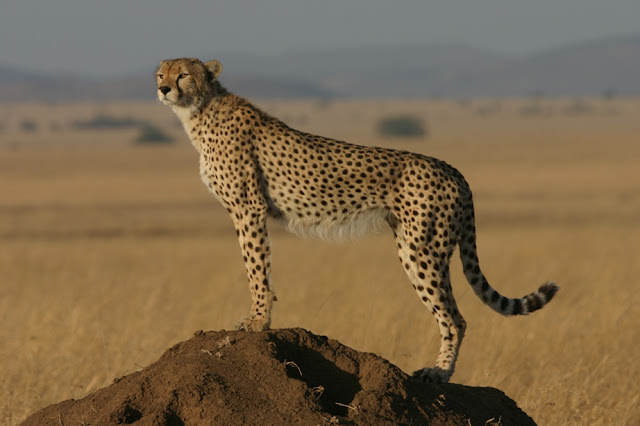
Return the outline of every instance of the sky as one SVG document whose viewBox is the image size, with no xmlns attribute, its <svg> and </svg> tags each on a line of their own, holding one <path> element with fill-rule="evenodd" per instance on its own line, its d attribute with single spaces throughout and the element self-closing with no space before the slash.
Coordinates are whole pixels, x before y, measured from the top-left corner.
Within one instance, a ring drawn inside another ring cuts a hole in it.
<svg viewBox="0 0 640 426">
<path fill-rule="evenodd" d="M 207 61 L 219 54 L 256 54 L 273 55 L 284 52 L 324 48 L 435 44 L 440 43 L 465 44 L 511 54 L 528 54 L 572 43 L 640 32 L 640 0 L 634 0 L 285 0 L 2 0 L 0 7 L 0 67 L 10 67 L 29 71 L 97 77 L 118 77 L 154 69 L 160 59 L 193 55 Z"/>
</svg>

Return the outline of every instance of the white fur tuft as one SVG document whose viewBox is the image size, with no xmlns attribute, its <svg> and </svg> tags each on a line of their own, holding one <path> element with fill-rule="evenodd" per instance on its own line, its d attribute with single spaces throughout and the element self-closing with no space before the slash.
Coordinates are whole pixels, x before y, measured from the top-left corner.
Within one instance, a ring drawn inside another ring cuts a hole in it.
<svg viewBox="0 0 640 426">
<path fill-rule="evenodd" d="M 390 212 L 385 208 L 377 208 L 359 212 L 355 212 L 349 215 L 343 215 L 336 218 L 328 218 L 320 222 L 313 222 L 312 220 L 301 218 L 284 219 L 286 228 L 290 231 L 302 237 L 311 237 L 331 241 L 340 241 L 356 239 L 363 236 L 368 233 L 376 232 L 382 229 L 387 222 Z"/>
</svg>

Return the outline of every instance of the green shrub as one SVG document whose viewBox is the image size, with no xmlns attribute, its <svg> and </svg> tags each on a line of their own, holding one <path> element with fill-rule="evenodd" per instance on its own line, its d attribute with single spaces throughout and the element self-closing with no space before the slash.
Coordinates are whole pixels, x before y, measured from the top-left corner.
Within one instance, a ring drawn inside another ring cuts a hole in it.
<svg viewBox="0 0 640 426">
<path fill-rule="evenodd" d="M 408 115 L 399 115 L 390 117 L 382 118 L 378 123 L 377 128 L 380 135 L 388 137 L 421 137 L 426 135 L 427 133 L 425 126 L 422 120 L 416 117 Z"/>
<path fill-rule="evenodd" d="M 38 126 L 35 121 L 28 119 L 26 119 L 21 122 L 20 127 L 24 132 L 33 132 L 37 130 Z"/>
<path fill-rule="evenodd" d="M 146 124 L 141 127 L 139 136 L 136 138 L 135 142 L 139 144 L 168 144 L 173 142 L 173 139 L 164 132 L 158 128 L 150 124 Z"/>
<path fill-rule="evenodd" d="M 132 118 L 119 118 L 110 116 L 103 114 L 99 114 L 91 119 L 84 121 L 76 121 L 73 126 L 81 130 L 101 130 L 116 129 L 136 127 L 142 124 L 141 122 Z"/>
</svg>

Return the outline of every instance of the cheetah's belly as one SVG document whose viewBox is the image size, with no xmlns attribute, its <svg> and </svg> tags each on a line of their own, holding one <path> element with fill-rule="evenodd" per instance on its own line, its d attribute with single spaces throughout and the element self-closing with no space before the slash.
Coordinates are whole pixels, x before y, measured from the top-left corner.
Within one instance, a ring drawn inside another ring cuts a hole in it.
<svg viewBox="0 0 640 426">
<path fill-rule="evenodd" d="M 280 219 L 289 231 L 303 237 L 310 237 L 333 241 L 350 240 L 358 238 L 372 232 L 376 232 L 383 228 L 388 222 L 392 215 L 387 207 L 378 207 L 348 214 L 329 214 L 318 217 L 303 217 L 284 214 Z"/>
</svg>

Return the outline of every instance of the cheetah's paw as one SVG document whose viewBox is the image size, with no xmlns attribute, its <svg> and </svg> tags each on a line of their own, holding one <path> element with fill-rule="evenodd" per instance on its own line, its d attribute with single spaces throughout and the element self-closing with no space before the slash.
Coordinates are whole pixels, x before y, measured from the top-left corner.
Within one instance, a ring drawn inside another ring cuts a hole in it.
<svg viewBox="0 0 640 426">
<path fill-rule="evenodd" d="M 442 369 L 438 367 L 434 367 L 432 368 L 426 368 L 418 370 L 413 373 L 412 377 L 426 383 L 448 383 L 451 376 L 451 372 Z"/>
<path fill-rule="evenodd" d="M 236 323 L 235 327 L 237 330 L 254 331 L 259 331 L 268 330 L 270 327 L 270 320 L 263 318 L 254 318 L 248 317 L 250 318 L 245 318 Z"/>
</svg>

